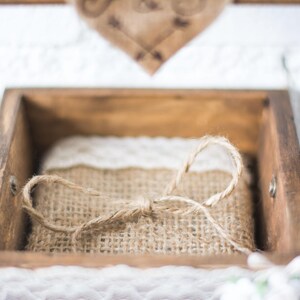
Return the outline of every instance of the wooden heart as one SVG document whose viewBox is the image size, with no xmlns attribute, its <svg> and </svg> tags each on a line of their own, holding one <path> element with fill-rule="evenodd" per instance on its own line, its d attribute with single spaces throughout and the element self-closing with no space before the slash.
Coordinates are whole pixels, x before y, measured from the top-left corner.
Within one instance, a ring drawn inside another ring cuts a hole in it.
<svg viewBox="0 0 300 300">
<path fill-rule="evenodd" d="M 149 73 L 153 73 L 178 50 L 193 38 L 211 23 L 219 14 L 230 0 L 71 0 L 75 5 L 80 15 L 88 22 L 91 27 L 95 29 L 108 40 L 125 51 L 136 61 L 146 69 Z"/>
</svg>

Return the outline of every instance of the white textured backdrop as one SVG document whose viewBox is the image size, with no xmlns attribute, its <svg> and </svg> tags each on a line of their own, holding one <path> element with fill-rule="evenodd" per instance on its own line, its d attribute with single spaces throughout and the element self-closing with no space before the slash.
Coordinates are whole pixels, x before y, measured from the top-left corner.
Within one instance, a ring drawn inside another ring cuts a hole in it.
<svg viewBox="0 0 300 300">
<path fill-rule="evenodd" d="M 65 5 L 16 6 L 2 5 L 0 9 L 0 95 L 5 87 L 22 86 L 80 86 L 113 87 L 147 87 L 204 88 L 286 88 L 288 84 L 281 57 L 285 56 L 295 86 L 300 89 L 300 6 L 292 5 L 285 6 L 277 5 L 230 5 L 213 25 L 179 52 L 152 78 L 122 52 L 112 46 L 81 22 L 72 7 Z M 300 110 L 295 101 L 296 113 Z"/>
<path fill-rule="evenodd" d="M 0 6 L 0 78 L 1 86 L 29 85 L 61 86 L 72 85 L 99 86 L 164 87 L 215 87 L 284 88 L 287 84 L 280 57 L 285 53 L 290 68 L 300 86 L 300 6 L 272 6 L 238 5 L 228 7 L 221 17 L 202 34 L 180 51 L 153 77 L 148 75 L 124 54 L 101 38 L 80 21 L 72 7 L 60 5 L 50 6 Z"/>
</svg>

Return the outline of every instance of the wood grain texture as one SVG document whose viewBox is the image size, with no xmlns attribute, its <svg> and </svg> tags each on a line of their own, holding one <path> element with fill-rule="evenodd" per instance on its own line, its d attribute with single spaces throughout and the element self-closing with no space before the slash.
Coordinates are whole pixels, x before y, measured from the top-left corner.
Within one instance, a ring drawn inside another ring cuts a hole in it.
<svg viewBox="0 0 300 300">
<path fill-rule="evenodd" d="M 265 92 L 211 91 L 175 90 L 96 90 L 75 89 L 71 90 L 46 90 L 24 91 L 26 105 L 36 147 L 41 154 L 58 139 L 75 134 L 93 135 L 138 136 L 163 136 L 200 137 L 207 134 L 216 135 L 225 135 L 244 152 L 251 154 L 256 154 L 258 144 L 258 135 L 263 105 L 266 96 Z"/>
<path fill-rule="evenodd" d="M 58 139 L 74 134 L 127 135 L 174 136 L 199 137 L 205 134 L 218 134 L 225 135 L 243 151 L 255 156 L 259 150 L 259 169 L 262 204 L 261 210 L 263 219 L 262 227 L 257 229 L 264 231 L 265 247 L 268 251 L 273 251 L 275 261 L 283 263 L 300 252 L 300 241 L 299 237 L 300 193 L 300 155 L 290 103 L 286 92 L 242 91 L 155 90 L 79 89 L 22 89 L 6 91 L 0 114 L 1 143 L 0 148 L 0 230 L 0 249 L 13 250 L 21 248 L 24 236 L 24 221 L 17 198 L 12 196 L 9 187 L 9 179 L 12 174 L 16 176 L 21 186 L 33 173 L 33 148 L 40 156 Z M 51 255 L 37 253 L 11 252 L 0 252 L 0 267 L 8 266 L 29 267 L 33 268 L 49 266 L 54 264 L 96 267 L 125 263 L 133 266 L 144 267 L 158 266 L 167 264 L 190 265 L 197 267 L 220 267 L 232 264 L 246 266 L 245 256 L 215 257 L 203 257 L 129 256 Z M 275 200 L 270 199 L 268 192 L 270 179 L 274 173 L 277 177 L 278 187 Z M 261 133 L 258 139 L 261 126 Z"/>
<path fill-rule="evenodd" d="M 70 0 L 83 20 L 92 28 L 104 37 L 114 45 L 118 47 L 128 54 L 132 59 L 146 70 L 150 74 L 154 73 L 171 57 L 215 20 L 225 7 L 232 0 L 192 1 L 164 0 L 165 1 L 125 0 L 120 1 L 102 0 L 93 1 L 85 0 Z"/>
<path fill-rule="evenodd" d="M 67 0 L 0 0 L 0 4 L 66 4 Z M 300 0 L 235 0 L 234 3 L 241 4 L 300 4 Z"/>
<path fill-rule="evenodd" d="M 18 195 L 22 186 L 31 175 L 33 171 L 32 166 L 32 151 L 27 121 L 23 103 L 19 93 L 11 92 L 7 92 L 4 97 L 5 98 L 1 108 L 0 117 L 0 205 L 0 250 L 8 250 L 19 249 L 23 246 L 25 234 L 25 220 Z M 16 180 L 15 185 L 17 194 L 14 196 L 11 191 L 11 186 L 10 182 L 13 175 Z"/>
<path fill-rule="evenodd" d="M 293 115 L 287 92 L 277 92 L 275 93 L 269 93 L 269 105 L 264 111 L 260 141 L 259 164 L 260 185 L 262 196 L 262 230 L 264 230 L 264 235 L 265 248 L 271 251 L 282 252 L 287 252 L 300 250 L 300 150 L 297 138 Z M 269 194 L 269 185 L 273 176 L 276 178 L 277 188 L 276 195 L 273 199 Z"/>
<path fill-rule="evenodd" d="M 78 265 L 84 267 L 107 267 L 121 264 L 125 264 L 132 267 L 145 268 L 159 267 L 168 265 L 181 266 L 191 266 L 197 268 L 204 268 L 208 269 L 219 268 L 225 268 L 233 265 L 246 268 L 248 267 L 247 262 L 247 257 L 244 255 L 222 256 L 191 256 L 185 255 L 179 256 L 157 255 L 101 255 L 79 254 L 57 254 L 53 255 L 49 254 L 28 252 L 19 252 L 0 252 L 0 269 L 3 267 L 36 268 L 49 267 L 55 265 L 67 266 L 74 265 Z M 299 253 L 281 254 L 276 254 L 264 253 L 265 256 L 273 262 L 279 265 L 283 265 L 286 264 Z"/>
</svg>

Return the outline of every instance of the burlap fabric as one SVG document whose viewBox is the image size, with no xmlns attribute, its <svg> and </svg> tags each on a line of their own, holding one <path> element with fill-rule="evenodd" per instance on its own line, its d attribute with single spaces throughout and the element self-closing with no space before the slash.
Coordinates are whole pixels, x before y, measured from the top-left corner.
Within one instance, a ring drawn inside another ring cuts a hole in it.
<svg viewBox="0 0 300 300">
<path fill-rule="evenodd" d="M 117 170 L 99 169 L 82 166 L 77 166 L 67 169 L 50 170 L 45 174 L 55 174 L 83 186 L 95 188 L 110 196 L 111 201 L 109 203 L 101 198 L 84 195 L 57 184 L 41 185 L 35 191 L 35 206 L 48 220 L 64 226 L 74 226 L 100 215 L 111 213 L 125 206 L 129 199 L 135 200 L 138 196 L 154 197 L 161 194 L 174 175 L 174 170 L 130 168 Z M 238 251 L 218 234 L 202 213 L 195 213 L 181 215 L 165 212 L 158 212 L 152 217 L 143 217 L 138 220 L 123 225 L 117 224 L 113 227 L 103 228 L 91 234 L 82 234 L 76 245 L 76 252 L 112 254 L 191 254 L 206 255 L 231 254 Z M 209 209 L 216 221 L 241 245 L 250 249 L 254 249 L 254 241 L 251 191 L 243 177 L 231 196 Z M 187 196 L 200 202 L 225 188 L 231 179 L 231 175 L 222 171 L 209 171 L 202 173 L 191 172 L 185 175 L 178 190 L 178 195 Z M 33 222 L 32 231 L 28 238 L 27 250 L 42 252 L 72 252 L 71 236 L 65 233 L 58 233 L 50 231 L 37 223 Z"/>
</svg>

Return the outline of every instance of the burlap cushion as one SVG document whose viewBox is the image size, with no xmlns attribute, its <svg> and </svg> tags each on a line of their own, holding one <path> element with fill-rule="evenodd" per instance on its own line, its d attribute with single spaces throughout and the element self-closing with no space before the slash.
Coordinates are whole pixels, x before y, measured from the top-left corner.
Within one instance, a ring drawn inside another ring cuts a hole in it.
<svg viewBox="0 0 300 300">
<path fill-rule="evenodd" d="M 130 168 L 116 170 L 108 169 L 99 169 L 82 166 L 76 166 L 65 169 L 50 170 L 45 174 L 56 174 L 83 186 L 95 188 L 111 196 L 111 202 L 107 202 L 101 198 L 84 195 L 57 184 L 43 185 L 39 186 L 35 192 L 35 206 L 50 221 L 63 226 L 77 225 L 94 217 L 116 211 L 124 206 L 124 200 L 135 199 L 139 196 L 150 196 L 161 195 L 163 191 L 174 175 L 175 170 Z M 165 254 L 193 254 L 204 255 L 231 254 L 238 251 L 220 236 L 202 213 L 193 213 L 186 215 L 177 215 L 172 213 L 160 212 L 154 218 L 148 217 L 142 217 L 135 223 L 127 223 L 124 227 L 117 226 L 103 229 L 99 232 L 91 234 L 83 234 L 77 242 L 76 247 L 78 252 L 83 252 L 113 254 L 152 254 L 156 253 Z M 209 209 L 211 214 L 233 239 L 246 248 L 254 249 L 253 218 L 251 193 L 246 181 L 242 178 L 233 194 L 228 198 L 221 201 L 215 206 Z M 180 195 L 187 196 L 200 202 L 225 188 L 231 179 L 231 175 L 222 171 L 208 171 L 203 173 L 191 172 L 186 174 L 177 192 Z M 63 233 L 55 233 L 34 222 L 28 239 L 27 250 L 43 252 L 71 252 L 72 247 L 70 235 Z"/>
</svg>

